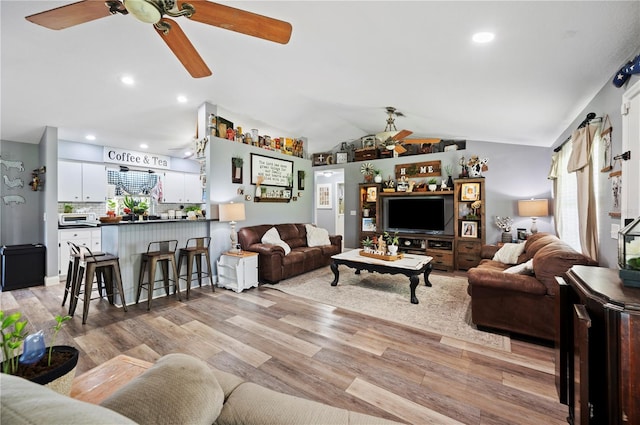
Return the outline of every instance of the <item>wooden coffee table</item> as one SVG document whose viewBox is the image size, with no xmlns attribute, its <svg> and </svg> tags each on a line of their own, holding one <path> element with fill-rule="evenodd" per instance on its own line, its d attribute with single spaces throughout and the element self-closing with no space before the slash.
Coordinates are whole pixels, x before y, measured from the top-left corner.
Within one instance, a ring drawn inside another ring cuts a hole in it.
<svg viewBox="0 0 640 425">
<path fill-rule="evenodd" d="M 351 268 L 356 269 L 356 274 L 360 274 L 360 270 L 366 270 L 370 272 L 375 272 L 383 274 L 402 274 L 409 277 L 411 294 L 410 301 L 414 304 L 418 304 L 419 302 L 415 294 L 415 290 L 419 282 L 419 276 L 423 274 L 426 287 L 431 287 L 428 277 L 432 269 L 431 261 L 433 257 L 413 254 L 405 254 L 402 259 L 391 261 L 368 257 L 360 255 L 360 249 L 355 249 L 332 256 L 331 270 L 334 274 L 334 279 L 331 283 L 331 286 L 337 286 L 339 277 L 338 265 L 341 264 Z"/>
</svg>

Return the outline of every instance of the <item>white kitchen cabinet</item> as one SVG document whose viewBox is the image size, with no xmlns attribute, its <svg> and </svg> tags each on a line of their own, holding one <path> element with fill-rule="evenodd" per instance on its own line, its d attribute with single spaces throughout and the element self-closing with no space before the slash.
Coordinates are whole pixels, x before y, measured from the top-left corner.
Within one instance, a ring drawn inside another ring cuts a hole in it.
<svg viewBox="0 0 640 425">
<path fill-rule="evenodd" d="M 65 161 L 59 161 L 58 166 L 58 200 L 64 202 L 105 202 L 107 193 L 107 178 L 106 167 L 101 164 L 84 163 Z"/>
<path fill-rule="evenodd" d="M 82 190 L 83 202 L 104 202 L 107 198 L 107 178 L 106 165 L 101 164 L 82 163 Z"/>
<path fill-rule="evenodd" d="M 58 200 L 61 201 L 81 202 L 82 198 L 82 164 L 78 162 L 59 161 L 58 166 Z"/>
<path fill-rule="evenodd" d="M 220 259 L 217 263 L 218 286 L 233 290 L 238 293 L 246 289 L 258 286 L 258 254 L 254 252 L 243 251 L 239 253 L 233 253 L 227 252 L 221 255 Z"/>
<path fill-rule="evenodd" d="M 77 228 L 75 229 L 69 229 L 59 230 L 58 241 L 59 239 L 59 274 L 65 276 L 67 274 L 69 259 L 69 249 L 67 241 L 73 242 L 75 245 L 89 247 L 92 253 L 96 253 L 101 251 L 101 230 L 97 228 Z"/>
<path fill-rule="evenodd" d="M 200 179 L 200 175 L 196 174 L 184 174 L 184 196 L 185 202 L 194 204 L 198 204 L 202 203 L 202 185 Z"/>
<path fill-rule="evenodd" d="M 163 203 L 189 203 L 198 204 L 202 202 L 202 188 L 198 174 L 188 174 L 168 171 L 164 173 L 163 186 Z"/>
</svg>

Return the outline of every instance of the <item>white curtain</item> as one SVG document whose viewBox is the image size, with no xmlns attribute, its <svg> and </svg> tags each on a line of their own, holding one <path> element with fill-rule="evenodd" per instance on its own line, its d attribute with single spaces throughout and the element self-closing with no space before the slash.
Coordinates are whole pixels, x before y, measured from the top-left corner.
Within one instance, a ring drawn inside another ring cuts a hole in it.
<svg viewBox="0 0 640 425">
<path fill-rule="evenodd" d="M 597 215 L 594 180 L 593 146 L 599 142 L 600 123 L 593 123 L 574 131 L 571 137 L 572 149 L 567 166 L 567 172 L 575 174 L 577 183 L 577 199 L 579 232 L 581 252 L 598 261 L 598 240 Z"/>
<path fill-rule="evenodd" d="M 572 149 L 571 143 L 565 143 L 561 150 L 555 153 L 552 158 L 552 163 L 548 178 L 553 180 L 554 212 L 554 217 L 556 233 L 558 237 L 568 244 L 577 251 L 581 253 L 578 219 L 577 192 L 577 185 L 575 173 L 567 173 L 567 165 Z"/>
</svg>

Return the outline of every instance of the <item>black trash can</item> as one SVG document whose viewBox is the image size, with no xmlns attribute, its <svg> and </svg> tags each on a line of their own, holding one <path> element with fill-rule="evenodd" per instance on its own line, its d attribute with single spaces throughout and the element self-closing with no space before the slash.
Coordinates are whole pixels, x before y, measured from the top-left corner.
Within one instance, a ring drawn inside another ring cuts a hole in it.
<svg viewBox="0 0 640 425">
<path fill-rule="evenodd" d="M 45 276 L 46 247 L 41 244 L 25 244 L 21 245 L 2 246 L 0 249 L 1 263 L 1 281 L 2 291 L 7 291 L 29 287 L 43 285 Z"/>
</svg>

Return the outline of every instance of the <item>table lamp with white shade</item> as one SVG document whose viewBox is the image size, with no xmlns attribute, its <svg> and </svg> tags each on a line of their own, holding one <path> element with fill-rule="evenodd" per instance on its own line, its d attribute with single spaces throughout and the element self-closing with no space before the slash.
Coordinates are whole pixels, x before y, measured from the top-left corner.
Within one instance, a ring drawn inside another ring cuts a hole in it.
<svg viewBox="0 0 640 425">
<path fill-rule="evenodd" d="M 531 229 L 530 230 L 533 235 L 538 232 L 536 221 L 538 217 L 548 216 L 548 199 L 531 199 L 529 200 L 518 200 L 518 215 L 525 217 L 531 217 L 532 221 Z"/>
<path fill-rule="evenodd" d="M 230 238 L 231 240 L 231 248 L 230 252 L 235 253 L 241 252 L 239 248 L 237 248 L 238 242 L 238 236 L 235 228 L 236 222 L 245 220 L 245 207 L 244 203 L 235 203 L 219 204 L 219 220 L 222 222 L 230 222 L 231 228 Z"/>
</svg>

